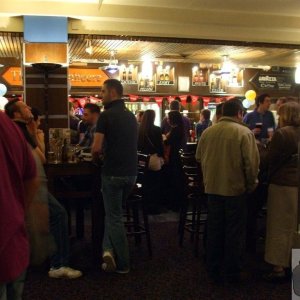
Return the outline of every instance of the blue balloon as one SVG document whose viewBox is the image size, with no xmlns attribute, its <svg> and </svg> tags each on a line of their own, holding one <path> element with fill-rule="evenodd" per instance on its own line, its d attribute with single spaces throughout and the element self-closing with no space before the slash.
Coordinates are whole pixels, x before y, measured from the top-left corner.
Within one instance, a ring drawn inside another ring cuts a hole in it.
<svg viewBox="0 0 300 300">
<path fill-rule="evenodd" d="M 7 91 L 7 88 L 4 84 L 0 83 L 0 97 L 1 97 L 5 95 Z"/>
</svg>

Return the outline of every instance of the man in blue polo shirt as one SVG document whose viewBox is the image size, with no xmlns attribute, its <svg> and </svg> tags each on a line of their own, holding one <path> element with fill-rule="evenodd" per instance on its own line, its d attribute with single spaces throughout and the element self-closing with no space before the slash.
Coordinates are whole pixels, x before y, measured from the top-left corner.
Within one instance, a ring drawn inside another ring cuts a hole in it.
<svg viewBox="0 0 300 300">
<path fill-rule="evenodd" d="M 250 129 L 254 133 L 255 137 L 259 140 L 268 138 L 268 128 L 273 128 L 274 131 L 275 129 L 275 122 L 274 117 L 272 113 L 269 109 L 271 104 L 271 100 L 269 95 L 267 94 L 262 94 L 256 98 L 256 107 L 254 111 L 250 113 L 246 114 L 246 115 L 243 120 L 244 123 L 247 124 Z"/>
<path fill-rule="evenodd" d="M 127 238 L 122 218 L 123 214 L 122 207 L 122 202 L 127 198 L 135 183 L 137 172 L 137 122 L 135 116 L 126 108 L 123 100 L 121 99 L 123 94 L 123 87 L 119 81 L 115 79 L 109 79 L 104 82 L 102 89 L 102 100 L 105 110 L 100 116 L 97 123 L 92 148 L 92 154 L 96 158 L 103 152 L 104 158 L 102 170 L 102 192 L 105 210 L 105 227 L 103 243 L 103 260 L 102 269 L 108 272 L 129 273 L 129 252 Z"/>
</svg>

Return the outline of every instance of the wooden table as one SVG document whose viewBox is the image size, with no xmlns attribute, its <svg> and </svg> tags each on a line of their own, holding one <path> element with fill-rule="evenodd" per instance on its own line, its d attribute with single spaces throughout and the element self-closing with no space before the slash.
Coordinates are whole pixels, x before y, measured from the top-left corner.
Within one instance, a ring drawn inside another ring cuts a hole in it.
<svg viewBox="0 0 300 300">
<path fill-rule="evenodd" d="M 101 175 L 100 177 L 101 168 L 90 162 L 81 162 L 77 163 L 60 163 L 46 164 L 45 168 L 48 179 L 48 189 L 58 200 L 67 203 L 74 201 L 77 203 L 76 222 L 77 237 L 82 237 L 84 230 L 84 216 L 83 212 L 84 208 L 84 200 L 91 198 L 92 237 L 92 240 L 94 256 L 97 261 L 101 256 L 103 235 L 104 231 L 104 209 L 101 188 Z M 64 182 L 71 183 L 71 185 L 68 189 L 61 184 L 58 184 Z"/>
</svg>

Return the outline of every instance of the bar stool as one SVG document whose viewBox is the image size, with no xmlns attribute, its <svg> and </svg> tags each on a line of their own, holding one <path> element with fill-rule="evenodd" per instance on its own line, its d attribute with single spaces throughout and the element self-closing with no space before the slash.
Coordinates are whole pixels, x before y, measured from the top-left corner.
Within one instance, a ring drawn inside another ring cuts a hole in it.
<svg viewBox="0 0 300 300">
<path fill-rule="evenodd" d="M 198 256 L 199 244 L 199 239 L 200 235 L 204 235 L 204 227 L 206 222 L 207 216 L 207 201 L 203 186 L 201 173 L 200 166 L 187 166 L 183 165 L 183 170 L 185 178 L 185 187 L 186 201 L 183 203 L 180 214 L 179 227 L 179 244 L 182 248 L 184 237 L 185 230 L 190 233 L 190 238 L 191 242 L 194 242 L 194 253 L 196 257 Z"/>
<path fill-rule="evenodd" d="M 125 209 L 126 213 L 124 215 L 125 220 L 124 223 L 127 230 L 127 236 L 134 236 L 136 245 L 141 243 L 141 238 L 144 234 L 146 237 L 147 245 L 149 256 L 152 257 L 152 248 L 149 225 L 148 218 L 145 206 L 144 199 L 143 180 L 148 168 L 150 156 L 144 154 L 138 153 L 138 172 L 137 181 L 135 186 L 132 192 L 128 198 L 125 203 Z"/>
</svg>

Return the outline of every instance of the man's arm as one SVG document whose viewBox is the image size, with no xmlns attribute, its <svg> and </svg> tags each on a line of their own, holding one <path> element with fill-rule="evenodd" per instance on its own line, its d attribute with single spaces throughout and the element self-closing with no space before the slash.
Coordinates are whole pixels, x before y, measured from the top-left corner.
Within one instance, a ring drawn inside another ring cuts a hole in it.
<svg viewBox="0 0 300 300">
<path fill-rule="evenodd" d="M 99 156 L 102 152 L 103 148 L 104 134 L 102 133 L 97 132 L 95 133 L 94 134 L 94 139 L 92 147 L 92 156 L 95 158 L 99 158 Z"/>
<path fill-rule="evenodd" d="M 252 192 L 256 187 L 258 182 L 257 177 L 258 176 L 260 159 L 258 150 L 255 139 L 253 135 L 249 133 L 249 134 L 243 136 L 241 148 L 243 160 L 245 177 L 246 185 L 247 192 Z"/>
<path fill-rule="evenodd" d="M 197 162 L 200 164 L 201 164 L 201 146 L 203 138 L 203 137 L 201 134 L 200 140 L 199 140 L 197 145 L 195 157 Z"/>
</svg>

